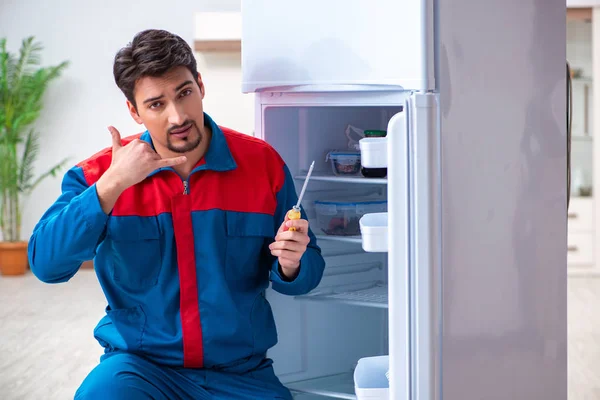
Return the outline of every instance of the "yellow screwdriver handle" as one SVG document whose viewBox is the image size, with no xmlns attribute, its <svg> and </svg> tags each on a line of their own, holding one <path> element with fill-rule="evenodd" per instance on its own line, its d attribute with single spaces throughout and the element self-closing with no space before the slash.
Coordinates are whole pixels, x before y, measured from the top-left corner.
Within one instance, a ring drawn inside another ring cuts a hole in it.
<svg viewBox="0 0 600 400">
<path fill-rule="evenodd" d="M 299 209 L 294 208 L 289 211 L 288 210 L 287 216 L 289 220 L 298 220 L 301 218 L 301 214 L 300 209 Z M 290 226 L 289 231 L 297 231 L 296 227 L 291 227 Z"/>
</svg>

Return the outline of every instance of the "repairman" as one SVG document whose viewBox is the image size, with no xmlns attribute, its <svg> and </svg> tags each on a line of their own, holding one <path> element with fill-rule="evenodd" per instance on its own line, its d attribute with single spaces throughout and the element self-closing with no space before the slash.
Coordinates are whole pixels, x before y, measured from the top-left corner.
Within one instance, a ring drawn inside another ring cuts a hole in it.
<svg viewBox="0 0 600 400">
<path fill-rule="evenodd" d="M 62 180 L 62 193 L 37 224 L 28 245 L 31 270 L 40 280 L 50 283 L 66 282 L 75 275 L 84 261 L 93 259 L 95 270 L 107 300 L 106 314 L 94 329 L 94 336 L 106 351 L 78 389 L 75 399 L 292 399 L 289 390 L 279 381 L 265 352 L 278 342 L 273 314 L 264 293 L 271 281 L 273 290 L 286 295 L 303 295 L 319 285 L 325 264 L 303 210 L 301 219 L 287 219 L 287 212 L 296 204 L 297 196 L 290 172 L 279 154 L 266 142 L 220 126 L 203 111 L 205 88 L 190 46 L 178 36 L 162 30 L 148 30 L 138 33 L 128 45 L 117 52 L 113 63 L 114 80 L 124 94 L 131 117 L 148 130 L 140 134 L 122 138 L 116 127 L 109 127 L 113 145 L 70 168 Z"/>
</svg>

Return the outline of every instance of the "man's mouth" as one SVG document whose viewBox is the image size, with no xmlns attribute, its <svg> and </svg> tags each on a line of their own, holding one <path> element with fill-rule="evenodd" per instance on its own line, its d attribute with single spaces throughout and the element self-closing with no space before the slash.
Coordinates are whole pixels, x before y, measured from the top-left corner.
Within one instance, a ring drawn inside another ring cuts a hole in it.
<svg viewBox="0 0 600 400">
<path fill-rule="evenodd" d="M 190 124 L 186 126 L 178 129 L 173 130 L 170 134 L 180 139 L 183 139 L 187 137 L 193 125 L 191 124 Z"/>
</svg>

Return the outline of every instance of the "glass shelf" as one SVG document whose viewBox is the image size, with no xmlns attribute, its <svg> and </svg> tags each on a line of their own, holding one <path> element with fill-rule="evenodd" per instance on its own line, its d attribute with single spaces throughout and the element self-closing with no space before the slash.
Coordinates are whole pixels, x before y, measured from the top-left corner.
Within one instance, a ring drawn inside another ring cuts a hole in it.
<svg viewBox="0 0 600 400">
<path fill-rule="evenodd" d="M 315 235 L 318 240 L 338 241 L 341 242 L 353 243 L 362 244 L 362 240 L 361 236 L 340 236 L 321 234 L 317 234 Z"/>
<path fill-rule="evenodd" d="M 354 176 L 337 176 L 330 174 L 317 173 L 313 173 L 310 178 L 311 181 L 321 181 L 332 182 L 345 183 L 368 184 L 387 184 L 387 178 L 366 178 L 360 175 Z M 303 173 L 296 176 L 295 179 L 302 180 L 306 178 L 307 173 Z"/>
<path fill-rule="evenodd" d="M 353 372 L 349 372 L 342 374 L 334 375 L 316 378 L 302 381 L 287 383 L 286 385 L 294 394 L 294 400 L 310 400 L 315 399 L 330 398 L 354 400 L 356 399 L 354 392 Z"/>
<path fill-rule="evenodd" d="M 378 282 L 365 288 L 364 285 L 360 288 L 346 286 L 330 287 L 318 289 L 306 295 L 295 297 L 299 300 L 320 301 L 336 302 L 351 305 L 379 308 L 388 308 L 388 293 L 387 284 Z"/>
</svg>

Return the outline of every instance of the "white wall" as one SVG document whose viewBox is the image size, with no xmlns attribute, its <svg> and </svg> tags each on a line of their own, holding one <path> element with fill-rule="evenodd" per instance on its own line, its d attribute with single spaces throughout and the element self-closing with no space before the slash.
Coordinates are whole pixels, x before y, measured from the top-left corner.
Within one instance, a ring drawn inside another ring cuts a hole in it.
<svg viewBox="0 0 600 400">
<path fill-rule="evenodd" d="M 144 0 L 88 2 L 77 0 L 48 1 L 44 0 L 0 0 L 0 36 L 8 39 L 9 50 L 17 51 L 23 37 L 34 35 L 45 47 L 42 57 L 43 64 L 55 64 L 68 59 L 71 63 L 64 75 L 49 88 L 45 101 L 45 107 L 37 125 L 41 135 L 42 152 L 36 169 L 41 171 L 67 155 L 75 163 L 111 144 L 107 125 L 114 125 L 125 135 L 140 132 L 143 128 L 134 123 L 126 110 L 124 97 L 114 83 L 112 72 L 113 57 L 117 50 L 128 43 L 136 32 L 149 28 L 162 28 L 177 33 L 192 45 L 195 31 L 194 13 L 205 11 L 240 11 L 240 0 L 178 0 L 170 3 L 159 0 Z M 218 123 L 251 133 L 252 121 L 252 98 L 240 93 L 239 54 L 198 55 L 199 67 L 207 85 L 206 111 L 213 115 Z M 60 193 L 60 178 L 44 181 L 27 203 L 23 219 L 23 238 L 27 239 L 38 219 Z"/>
<path fill-rule="evenodd" d="M 204 108 L 217 123 L 247 134 L 253 134 L 254 128 L 254 96 L 250 94 L 242 94 L 240 89 L 241 81 L 241 55 L 239 51 L 229 53 L 196 53 L 199 71 L 201 72 L 206 91 L 206 96 L 204 102 Z"/>
</svg>

